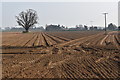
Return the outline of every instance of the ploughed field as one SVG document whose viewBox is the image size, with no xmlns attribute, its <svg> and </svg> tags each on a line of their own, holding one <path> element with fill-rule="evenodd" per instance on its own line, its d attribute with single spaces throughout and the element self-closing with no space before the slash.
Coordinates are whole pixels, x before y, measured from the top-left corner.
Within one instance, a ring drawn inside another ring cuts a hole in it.
<svg viewBox="0 0 120 80">
<path fill-rule="evenodd" d="M 119 78 L 120 73 L 119 75 L 120 54 L 120 36 L 119 32 L 115 31 L 110 32 L 106 35 L 101 31 L 65 31 L 63 32 L 39 32 L 23 33 L 7 32 L 2 34 L 2 61 L 3 78 L 72 78 L 70 79 L 79 78 Z"/>
</svg>

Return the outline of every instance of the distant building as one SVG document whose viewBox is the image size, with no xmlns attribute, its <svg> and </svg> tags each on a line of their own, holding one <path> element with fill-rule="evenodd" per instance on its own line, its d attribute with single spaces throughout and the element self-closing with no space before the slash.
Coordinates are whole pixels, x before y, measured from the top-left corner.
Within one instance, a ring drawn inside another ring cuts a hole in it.
<svg viewBox="0 0 120 80">
<path fill-rule="evenodd" d="M 96 26 L 92 27 L 94 26 L 90 27 L 89 31 L 90 30 L 98 30 L 98 27 Z"/>
<path fill-rule="evenodd" d="M 83 25 L 79 24 L 81 25 L 76 25 L 76 30 L 84 30 L 84 29 Z"/>
<path fill-rule="evenodd" d="M 50 24 L 52 25 L 46 25 L 46 29 L 44 30 L 49 31 L 60 31 L 64 30 L 63 27 L 64 29 L 63 25 L 61 28 L 60 25 L 54 25 Z"/>
<path fill-rule="evenodd" d="M 69 28 L 69 31 L 76 31 L 78 29 L 76 28 Z"/>
</svg>

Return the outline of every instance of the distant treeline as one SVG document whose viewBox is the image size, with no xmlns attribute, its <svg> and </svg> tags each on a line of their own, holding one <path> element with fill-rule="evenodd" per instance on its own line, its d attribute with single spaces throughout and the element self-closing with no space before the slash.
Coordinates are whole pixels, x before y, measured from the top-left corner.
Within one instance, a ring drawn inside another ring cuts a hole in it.
<svg viewBox="0 0 120 80">
<path fill-rule="evenodd" d="M 54 25 L 50 24 L 52 25 L 46 25 L 46 26 L 45 30 L 48 31 L 80 31 L 93 30 L 93 31 L 96 30 L 94 31 L 100 30 L 98 31 L 103 30 L 106 28 L 94 26 L 89 27 L 85 25 L 77 25 L 73 28 L 69 28 L 65 26 L 62 25 L 62 26 L 58 24 L 59 25 Z M 110 23 L 106 29 L 109 30 L 120 30 L 120 27 L 118 27 L 115 25 L 111 23 Z"/>
<path fill-rule="evenodd" d="M 51 25 L 47 25 L 46 24 L 45 29 L 41 26 L 42 27 L 32 27 L 28 30 L 33 31 L 88 31 L 86 30 L 97 31 L 103 30 L 106 28 L 94 26 L 89 27 L 85 25 L 77 25 L 73 28 L 69 28 L 65 26 L 61 25 L 58 24 L 58 25 L 49 24 Z M 21 27 L 19 28 L 15 27 L 9 28 L 11 27 L 7 27 L 1 31 L 25 31 L 23 30 L 25 29 Z M 106 29 L 109 30 L 120 30 L 120 26 L 118 27 L 115 25 L 111 23 L 110 23 Z M 1 27 L 0 29 L 1 30 Z"/>
<path fill-rule="evenodd" d="M 14 31 L 12 32 L 16 31 L 21 32 L 19 31 L 24 31 L 24 28 L 22 27 L 17 28 L 19 27 L 13 27 L 9 28 L 11 27 L 7 27 L 1 30 L 4 32 L 5 31 Z M 46 30 L 42 27 L 32 27 L 28 30 L 33 31 L 43 31 Z"/>
</svg>

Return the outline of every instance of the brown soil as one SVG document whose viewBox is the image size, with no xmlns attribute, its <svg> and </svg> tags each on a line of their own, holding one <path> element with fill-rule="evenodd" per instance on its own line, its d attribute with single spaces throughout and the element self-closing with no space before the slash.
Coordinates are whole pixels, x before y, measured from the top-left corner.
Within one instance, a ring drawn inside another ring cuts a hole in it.
<svg viewBox="0 0 120 80">
<path fill-rule="evenodd" d="M 77 32 L 70 31 L 72 32 L 44 32 L 24 33 L 26 34 L 18 33 L 3 33 L 2 42 L 2 71 L 2 77 L 5 78 L 72 78 L 70 79 L 79 78 L 119 78 L 119 73 L 120 53 L 120 36 L 117 31 L 111 32 L 110 32 L 106 35 L 105 36 L 103 32 L 84 32 L 75 31 Z"/>
</svg>

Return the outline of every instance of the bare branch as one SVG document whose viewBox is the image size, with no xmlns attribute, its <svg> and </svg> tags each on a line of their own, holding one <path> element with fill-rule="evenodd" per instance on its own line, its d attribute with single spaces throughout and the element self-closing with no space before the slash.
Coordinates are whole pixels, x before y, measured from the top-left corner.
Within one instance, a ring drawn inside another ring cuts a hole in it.
<svg viewBox="0 0 120 80">
<path fill-rule="evenodd" d="M 24 27 L 26 31 L 28 31 L 30 27 L 37 23 L 38 15 L 37 17 L 37 12 L 35 10 L 29 9 L 24 12 L 23 10 L 17 17 L 16 15 L 16 17 L 18 25 L 23 26 L 23 29 Z"/>
</svg>

